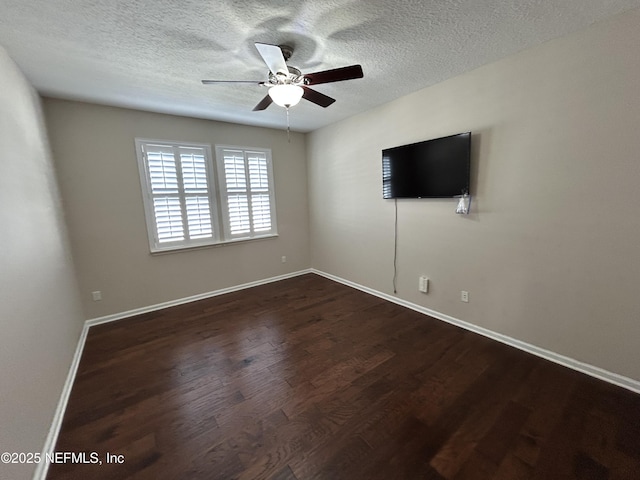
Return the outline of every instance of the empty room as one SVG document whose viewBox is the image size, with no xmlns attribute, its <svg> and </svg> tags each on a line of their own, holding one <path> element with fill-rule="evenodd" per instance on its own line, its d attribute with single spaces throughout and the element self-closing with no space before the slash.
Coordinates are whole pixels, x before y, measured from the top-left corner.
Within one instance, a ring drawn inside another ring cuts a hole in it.
<svg viewBox="0 0 640 480">
<path fill-rule="evenodd" d="M 0 479 L 236 479 L 249 480 L 374 479 L 495 480 L 532 479 L 637 479 L 640 469 L 640 216 L 636 211 L 640 166 L 640 54 L 640 0 L 412 1 L 136 1 L 0 0 Z"/>
</svg>

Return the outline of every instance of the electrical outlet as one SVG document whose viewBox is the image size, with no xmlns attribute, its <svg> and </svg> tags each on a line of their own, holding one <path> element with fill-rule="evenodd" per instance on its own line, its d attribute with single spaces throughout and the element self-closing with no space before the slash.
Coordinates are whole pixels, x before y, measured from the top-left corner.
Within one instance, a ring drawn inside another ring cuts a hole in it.
<svg viewBox="0 0 640 480">
<path fill-rule="evenodd" d="M 287 257 L 286 256 L 282 256 L 281 258 L 281 262 L 284 263 L 288 262 L 287 261 Z"/>
<path fill-rule="evenodd" d="M 428 291 L 429 280 L 428 277 L 424 276 L 420 276 L 419 279 L 419 286 L 418 288 L 420 292 L 427 293 Z"/>
<path fill-rule="evenodd" d="M 460 298 L 462 302 L 468 303 L 469 301 L 469 292 L 467 291 L 461 291 L 461 293 Z"/>
<path fill-rule="evenodd" d="M 102 298 L 101 291 L 93 291 L 92 294 L 93 301 L 98 301 L 102 300 Z"/>
</svg>

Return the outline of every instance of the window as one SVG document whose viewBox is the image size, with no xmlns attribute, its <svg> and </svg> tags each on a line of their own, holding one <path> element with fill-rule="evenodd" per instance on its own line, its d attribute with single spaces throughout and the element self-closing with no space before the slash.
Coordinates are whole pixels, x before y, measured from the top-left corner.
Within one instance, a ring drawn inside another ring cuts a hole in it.
<svg viewBox="0 0 640 480">
<path fill-rule="evenodd" d="M 151 251 L 155 252 L 277 235 L 270 150 L 221 146 L 216 147 L 216 162 L 212 157 L 210 145 L 201 144 L 173 143 L 136 138 L 136 147 Z"/>
</svg>

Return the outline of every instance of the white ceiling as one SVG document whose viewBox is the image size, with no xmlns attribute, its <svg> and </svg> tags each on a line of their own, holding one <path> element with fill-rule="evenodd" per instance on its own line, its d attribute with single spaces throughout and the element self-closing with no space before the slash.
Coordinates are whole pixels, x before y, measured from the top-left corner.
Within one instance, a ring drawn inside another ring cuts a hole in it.
<svg viewBox="0 0 640 480">
<path fill-rule="evenodd" d="M 265 87 L 245 84 L 203 86 L 200 79 L 266 80 L 267 70 L 253 43 L 290 44 L 295 50 L 289 64 L 309 73 L 360 63 L 365 78 L 313 87 L 338 100 L 326 109 L 305 101 L 291 109 L 291 130 L 310 131 L 559 36 L 565 35 L 612 15 L 640 6 L 640 0 L 326 0 L 320 1 L 252 0 L 86 0 L 0 0 L 0 46 L 4 47 L 34 85 L 44 95 L 253 125 L 286 128 L 285 110 L 274 105 L 259 113 L 251 110 L 266 93 Z"/>
</svg>

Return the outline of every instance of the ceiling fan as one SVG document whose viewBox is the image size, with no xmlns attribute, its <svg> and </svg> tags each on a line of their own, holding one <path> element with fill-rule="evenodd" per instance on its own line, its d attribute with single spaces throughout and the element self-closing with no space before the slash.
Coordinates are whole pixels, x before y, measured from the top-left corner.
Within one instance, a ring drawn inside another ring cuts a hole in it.
<svg viewBox="0 0 640 480">
<path fill-rule="evenodd" d="M 272 102 L 287 109 L 299 103 L 302 98 L 325 108 L 334 103 L 335 99 L 308 87 L 313 85 L 363 78 L 363 71 L 361 65 L 355 65 L 307 74 L 302 74 L 300 70 L 286 64 L 293 52 L 293 48 L 286 45 L 273 45 L 261 43 L 255 43 L 256 48 L 269 69 L 268 81 L 202 80 L 202 84 L 235 83 L 245 83 L 261 85 L 269 88 L 267 95 L 254 107 L 253 111 L 265 110 Z"/>
</svg>

